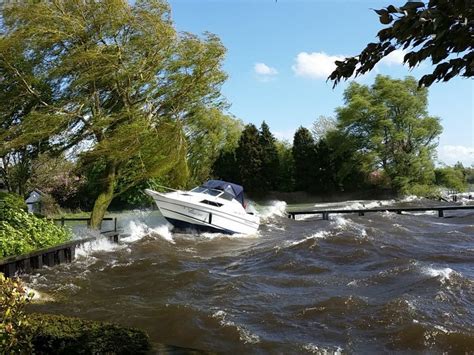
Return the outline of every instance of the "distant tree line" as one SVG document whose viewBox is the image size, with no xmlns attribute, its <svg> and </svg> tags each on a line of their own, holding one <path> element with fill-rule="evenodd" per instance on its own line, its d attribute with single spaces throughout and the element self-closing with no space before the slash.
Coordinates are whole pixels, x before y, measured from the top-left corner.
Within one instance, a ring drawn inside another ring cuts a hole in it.
<svg viewBox="0 0 474 355">
<path fill-rule="evenodd" d="M 269 191 L 304 191 L 316 194 L 324 194 L 376 189 L 385 189 L 402 194 L 436 195 L 435 185 L 462 192 L 474 179 L 474 168 L 465 168 L 459 163 L 454 167 L 434 167 L 435 149 L 442 129 L 439 118 L 430 116 L 427 111 L 428 89 L 419 86 L 414 78 L 410 77 L 401 80 L 379 75 L 371 87 L 352 82 L 344 93 L 344 106 L 337 108 L 335 118 L 321 116 L 313 125 L 312 130 L 302 127 L 298 128 L 294 135 L 292 144 L 276 140 L 264 121 L 259 130 L 252 124 L 245 126 L 236 148 L 222 153 L 213 166 L 213 176 L 243 184 L 250 193 L 263 195 Z"/>
</svg>

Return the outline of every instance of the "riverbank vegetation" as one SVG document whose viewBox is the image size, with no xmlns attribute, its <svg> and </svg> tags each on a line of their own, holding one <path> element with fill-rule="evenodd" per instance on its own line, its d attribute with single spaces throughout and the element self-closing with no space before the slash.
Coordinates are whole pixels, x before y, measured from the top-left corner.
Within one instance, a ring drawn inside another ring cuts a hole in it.
<svg viewBox="0 0 474 355">
<path fill-rule="evenodd" d="M 14 194 L 0 193 L 0 258 L 27 253 L 31 251 L 56 245 L 65 242 L 71 238 L 71 233 L 67 230 L 59 226 L 56 226 L 53 221 L 33 215 L 27 212 L 25 203 L 22 197 Z"/>
<path fill-rule="evenodd" d="M 60 354 L 72 353 L 77 354 L 81 353 L 94 354 L 104 353 L 119 354 L 143 354 L 150 350 L 150 344 L 147 334 L 141 330 L 123 327 L 117 324 L 91 321 L 55 315 L 39 314 L 31 314 L 26 312 L 26 306 L 32 302 L 34 292 L 29 292 L 21 280 L 5 278 L 0 272 L 0 354 L 28 354 L 32 353 L 47 354 L 51 353 Z"/>
</svg>

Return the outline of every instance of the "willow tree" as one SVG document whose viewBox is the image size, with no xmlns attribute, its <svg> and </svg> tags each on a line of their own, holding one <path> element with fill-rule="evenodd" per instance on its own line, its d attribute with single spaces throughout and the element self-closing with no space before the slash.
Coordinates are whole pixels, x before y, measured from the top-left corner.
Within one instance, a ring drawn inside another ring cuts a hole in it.
<svg viewBox="0 0 474 355">
<path fill-rule="evenodd" d="M 418 87 L 417 81 L 412 77 L 408 77 L 403 80 L 392 79 L 386 76 L 378 75 L 374 84 L 370 87 L 352 82 L 344 93 L 345 106 L 337 108 L 338 129 L 354 144 L 352 149 L 372 160 L 372 172 L 381 169 L 391 180 L 392 187 L 397 191 L 408 192 L 417 185 L 431 185 L 434 180 L 434 166 L 433 159 L 438 141 L 438 137 L 442 131 L 439 118 L 431 116 L 427 113 L 428 97 L 428 90 L 423 87 Z"/>
<path fill-rule="evenodd" d="M 6 75 L 15 79 L 22 96 L 36 99 L 32 109 L 19 120 L 13 120 L 2 132 L 5 143 L 2 150 L 10 150 L 47 139 L 54 151 L 79 147 L 81 165 L 101 166 L 102 170 L 91 218 L 92 227 L 98 227 L 113 198 L 146 179 L 172 173 L 176 176 L 176 181 L 184 180 L 188 173 L 186 161 L 188 136 L 199 124 L 199 118 L 194 117 L 192 113 L 223 106 L 220 87 L 226 77 L 221 68 L 225 50 L 218 38 L 208 32 L 201 38 L 189 33 L 179 33 L 174 29 L 168 4 L 161 0 L 136 1 L 133 5 L 124 0 L 110 0 L 98 1 L 55 0 L 48 2 L 11 6 L 4 10 L 0 54 L 0 66 Z M 29 72 L 24 69 L 24 61 L 32 68 Z M 16 58 L 8 54 L 15 48 Z M 47 100 L 43 98 L 45 93 L 51 93 Z"/>
</svg>

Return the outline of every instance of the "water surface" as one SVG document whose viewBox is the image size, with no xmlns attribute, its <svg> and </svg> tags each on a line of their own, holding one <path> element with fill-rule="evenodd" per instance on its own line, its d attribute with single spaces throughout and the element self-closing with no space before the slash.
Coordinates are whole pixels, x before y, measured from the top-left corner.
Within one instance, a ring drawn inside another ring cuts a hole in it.
<svg viewBox="0 0 474 355">
<path fill-rule="evenodd" d="M 284 202 L 274 202 L 271 206 L 256 208 L 264 220 L 257 235 L 226 236 L 219 234 L 174 234 L 157 212 L 136 212 L 121 216 L 121 222 L 130 235 L 118 245 L 102 242 L 84 246 L 74 263 L 42 270 L 26 279 L 31 287 L 50 296 L 55 301 L 33 306 L 35 310 L 119 323 L 144 329 L 155 344 L 162 343 L 208 351 L 235 353 L 328 353 L 407 352 L 474 352 L 474 211 L 445 211 L 446 218 L 438 218 L 435 212 L 399 215 L 391 213 L 331 216 L 329 221 L 322 221 L 319 216 L 294 220 L 284 217 Z M 425 206 L 430 201 L 410 200 L 406 201 L 348 201 L 344 203 L 312 206 L 318 208 L 352 208 L 406 205 Z"/>
</svg>

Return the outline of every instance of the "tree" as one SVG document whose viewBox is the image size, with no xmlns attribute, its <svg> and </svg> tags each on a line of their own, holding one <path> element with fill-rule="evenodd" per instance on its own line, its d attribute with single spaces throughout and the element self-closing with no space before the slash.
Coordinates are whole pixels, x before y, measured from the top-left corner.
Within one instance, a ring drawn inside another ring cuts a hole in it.
<svg viewBox="0 0 474 355">
<path fill-rule="evenodd" d="M 237 161 L 236 154 L 236 149 L 234 150 L 226 151 L 222 151 L 214 163 L 212 169 L 212 175 L 214 178 L 232 182 L 240 182 L 240 173 Z"/>
<path fill-rule="evenodd" d="M 436 184 L 444 187 L 450 189 L 455 190 L 459 192 L 464 192 L 467 188 L 467 184 L 466 177 L 463 170 L 458 167 L 444 167 L 435 169 Z"/>
<path fill-rule="evenodd" d="M 260 128 L 259 137 L 259 143 L 261 147 L 262 153 L 261 178 L 262 180 L 262 192 L 267 192 L 276 188 L 277 184 L 278 177 L 279 163 L 279 157 L 277 149 L 275 143 L 275 139 L 268 126 L 264 120 Z"/>
<path fill-rule="evenodd" d="M 189 33 L 179 34 L 174 30 L 169 7 L 163 0 L 139 0 L 132 5 L 123 0 L 108 0 L 97 2 L 81 2 L 66 0 L 13 6 L 4 9 L 3 36 L 0 41 L 0 68 L 13 78 L 23 96 L 36 100 L 34 108 L 20 120 L 12 120 L 2 133 L 8 140 L 2 150 L 10 151 L 46 140 L 51 144 L 50 149 L 62 151 L 74 147 L 83 147 L 79 163 L 85 167 L 94 167 L 98 173 L 96 197 L 91 217 L 91 226 L 98 227 L 112 199 L 149 178 L 170 174 L 177 185 L 184 184 L 188 176 L 187 157 L 190 133 L 199 123 L 194 113 L 204 110 L 223 107 L 220 88 L 226 77 L 221 68 L 225 50 L 217 36 L 207 33 L 203 39 Z M 42 89 L 45 82 L 48 89 Z M 29 65 L 17 65 L 25 62 Z"/>
<path fill-rule="evenodd" d="M 426 59 L 430 58 L 435 67 L 432 73 L 425 75 L 420 79 L 419 84 L 428 87 L 435 81 L 447 81 L 458 75 L 471 78 L 474 74 L 474 57 L 472 35 L 472 29 L 474 18 L 474 8 L 471 0 L 429 0 L 428 2 L 414 1 L 407 2 L 404 6 L 398 7 L 391 5 L 383 9 L 375 10 L 379 17 L 380 22 L 387 27 L 378 32 L 378 43 L 369 43 L 359 55 L 336 62 L 337 67 L 328 78 L 336 85 L 340 80 L 363 74 L 371 70 L 381 59 L 397 49 L 409 50 L 404 57 L 404 62 L 412 69 Z"/>
<path fill-rule="evenodd" d="M 365 179 L 372 168 L 372 155 L 364 151 L 358 151 L 358 141 L 353 137 L 340 130 L 332 130 L 327 133 L 325 137 L 319 141 L 316 147 L 316 158 L 319 163 L 320 168 L 318 172 L 318 177 L 323 191 L 328 190 L 343 192 L 344 191 L 353 191 L 364 187 Z"/>
<path fill-rule="evenodd" d="M 299 127 L 294 135 L 292 151 L 294 162 L 294 166 L 295 188 L 298 190 L 307 191 L 312 190 L 316 187 L 315 184 L 315 143 L 310 131 L 307 128 Z"/>
<path fill-rule="evenodd" d="M 316 143 L 322 139 L 326 136 L 328 132 L 335 130 L 337 122 L 336 122 L 335 118 L 327 116 L 321 115 L 313 122 L 311 130 L 314 140 Z"/>
<path fill-rule="evenodd" d="M 243 123 L 239 120 L 224 114 L 219 110 L 214 108 L 209 110 L 202 109 L 198 112 L 193 113 L 192 117 L 189 121 L 188 147 L 188 154 L 187 159 L 190 170 L 190 179 L 188 183 L 194 186 L 200 184 L 210 177 L 213 165 L 222 152 L 228 152 L 236 149 L 243 127 Z"/>
<path fill-rule="evenodd" d="M 52 196 L 56 202 L 63 206 L 69 201 L 75 197 L 82 183 L 80 176 L 77 175 L 75 171 L 76 166 L 73 162 L 65 158 L 64 153 L 57 156 L 52 156 L 44 152 L 31 162 L 31 173 L 28 182 L 30 189 L 38 188 L 43 192 Z"/>
<path fill-rule="evenodd" d="M 277 149 L 279 164 L 279 169 L 277 175 L 277 191 L 290 192 L 294 190 L 295 183 L 294 178 L 294 161 L 292 151 L 292 147 L 290 143 L 286 141 L 281 141 L 277 140 L 275 144 Z"/>
<path fill-rule="evenodd" d="M 251 124 L 245 125 L 245 127 L 240 137 L 238 146 L 236 150 L 236 160 L 240 177 L 240 181 L 249 192 L 253 193 L 257 193 L 261 192 L 262 186 L 262 162 L 263 158 L 259 132 L 255 125 Z"/>
<path fill-rule="evenodd" d="M 433 157 L 437 143 L 437 138 L 442 131 L 439 118 L 427 115 L 427 102 L 428 92 L 426 88 L 418 88 L 415 78 L 409 77 L 403 80 L 395 80 L 388 77 L 379 75 L 371 87 L 352 83 L 344 93 L 345 106 L 337 109 L 338 129 L 353 140 L 357 151 L 369 157 L 372 162 L 372 170 L 382 169 L 391 180 L 392 187 L 398 191 L 405 191 L 415 184 L 431 184 L 434 178 L 433 169 Z"/>
</svg>

